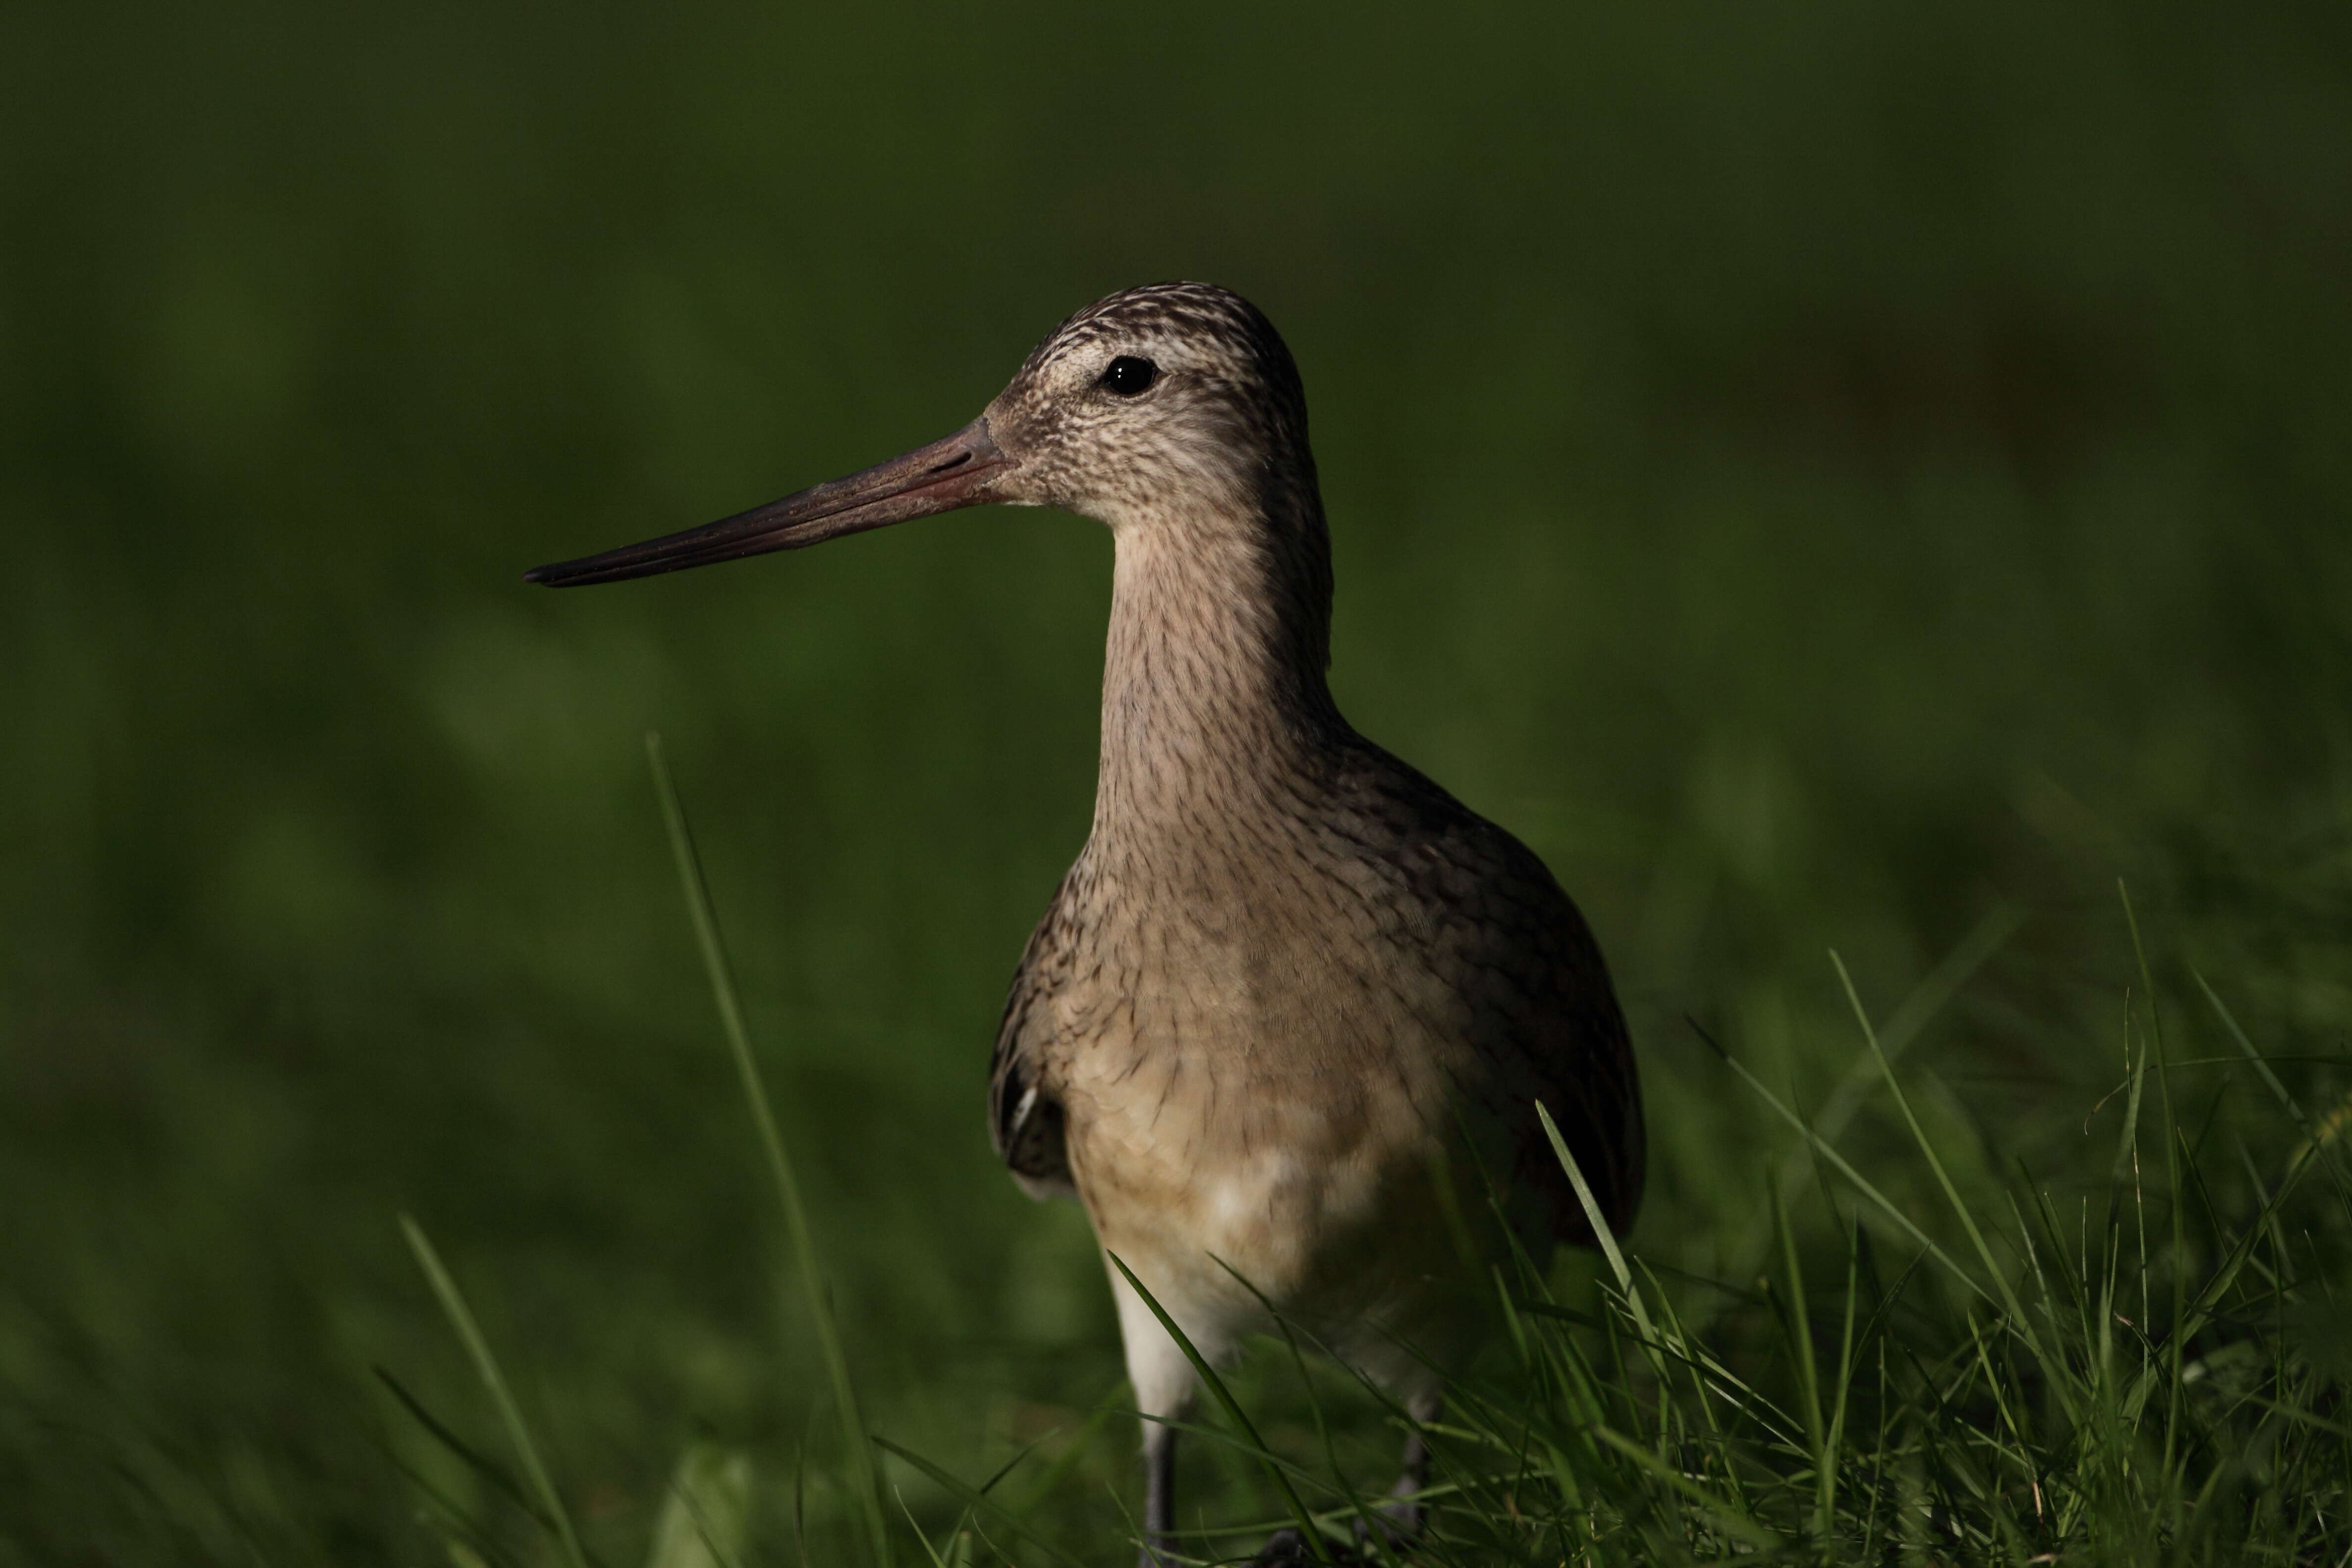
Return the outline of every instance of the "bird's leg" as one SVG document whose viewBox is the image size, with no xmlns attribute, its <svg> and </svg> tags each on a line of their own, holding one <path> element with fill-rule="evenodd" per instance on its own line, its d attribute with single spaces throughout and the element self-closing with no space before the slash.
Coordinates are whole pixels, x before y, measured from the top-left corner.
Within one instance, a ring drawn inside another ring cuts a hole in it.
<svg viewBox="0 0 2352 1568">
<path fill-rule="evenodd" d="M 1409 1436 L 1405 1445 L 1401 1473 L 1391 1492 L 1391 1500 L 1381 1510 L 1395 1534 L 1406 1538 L 1418 1534 L 1423 1522 L 1423 1506 L 1418 1495 L 1428 1487 L 1431 1465 L 1431 1452 L 1425 1437 L 1417 1426 Z M 1416 1423 L 1433 1419 L 1437 1409 L 1433 1401 L 1425 1415 L 1419 1409 L 1414 1412 Z"/>
<path fill-rule="evenodd" d="M 1145 1542 L 1139 1558 L 1139 1568 L 1165 1568 L 1159 1551 L 1167 1545 L 1174 1526 L 1173 1491 L 1177 1432 L 1171 1425 L 1147 1419 L 1144 1424 L 1143 1454 L 1146 1475 L 1144 1518 Z"/>
<path fill-rule="evenodd" d="M 1143 1542 L 1139 1568 L 1163 1568 L 1163 1552 L 1169 1550 L 1175 1522 L 1174 1487 L 1177 1430 L 1173 1424 L 1182 1418 L 1194 1397 L 1195 1375 L 1190 1360 L 1121 1271 L 1113 1270 L 1112 1289 L 1119 1318 L 1130 1382 L 1142 1422 L 1142 1447 L 1146 1476 Z"/>
<path fill-rule="evenodd" d="M 1418 1495 L 1428 1486 L 1432 1453 L 1420 1428 L 1436 1418 L 1442 1402 L 1434 1393 L 1412 1396 L 1406 1406 L 1415 1425 L 1405 1444 L 1401 1473 L 1385 1500 L 1368 1520 L 1359 1519 L 1355 1549 L 1335 1548 L 1336 1560 L 1344 1567 L 1378 1561 L 1366 1547 L 1366 1536 L 1377 1529 L 1392 1552 L 1400 1551 L 1419 1534 L 1423 1521 L 1423 1508 Z M 1315 1561 L 1314 1553 L 1300 1531 L 1295 1528 L 1283 1530 L 1267 1540 L 1252 1568 L 1279 1568 Z"/>
<path fill-rule="evenodd" d="M 1435 1419 L 1441 1407 L 1441 1397 L 1433 1392 L 1411 1397 L 1406 1406 L 1414 1425 L 1405 1442 L 1400 1476 L 1390 1490 L 1390 1500 L 1379 1508 L 1374 1522 L 1392 1549 L 1401 1548 L 1421 1533 L 1425 1510 L 1418 1495 L 1428 1487 L 1432 1459 L 1431 1450 L 1422 1428 Z M 1357 1533 L 1360 1543 L 1367 1528 L 1360 1521 Z"/>
</svg>

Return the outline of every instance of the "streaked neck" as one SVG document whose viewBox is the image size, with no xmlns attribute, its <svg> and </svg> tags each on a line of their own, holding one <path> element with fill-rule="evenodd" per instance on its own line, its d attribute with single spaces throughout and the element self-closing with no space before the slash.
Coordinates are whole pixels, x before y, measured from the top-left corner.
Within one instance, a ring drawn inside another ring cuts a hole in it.
<svg viewBox="0 0 2352 1568">
<path fill-rule="evenodd" d="M 1171 517 L 1117 530 L 1113 596 L 1106 659 L 1096 832 L 1116 824 L 1139 829 L 1207 810 L 1232 814 L 1274 808 L 1321 771 L 1335 742 L 1347 732 L 1326 684 L 1329 580 L 1319 512 L 1285 545 L 1259 519 Z"/>
</svg>

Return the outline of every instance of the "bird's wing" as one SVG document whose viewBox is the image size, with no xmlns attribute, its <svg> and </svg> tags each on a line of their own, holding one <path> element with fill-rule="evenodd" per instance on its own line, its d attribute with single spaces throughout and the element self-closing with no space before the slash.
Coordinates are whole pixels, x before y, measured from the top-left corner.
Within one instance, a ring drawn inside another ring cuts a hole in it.
<svg viewBox="0 0 2352 1568">
<path fill-rule="evenodd" d="M 1477 865 L 1476 889 L 1466 899 L 1467 946 L 1485 960 L 1470 966 L 1487 979 L 1474 1005 L 1485 1016 L 1476 1033 L 1490 1097 L 1507 1135 L 1510 1186 L 1540 1201 L 1542 1228 L 1559 1240 L 1591 1245 L 1593 1228 L 1534 1110 L 1538 1101 L 1550 1113 L 1610 1227 L 1621 1234 L 1632 1222 L 1644 1184 L 1645 1136 L 1638 1080 L 1626 1026 L 1601 951 L 1582 916 L 1538 857 L 1501 829 L 1482 822 L 1456 843 Z"/>
<path fill-rule="evenodd" d="M 1541 860 L 1511 835 L 1472 812 L 1416 770 L 1367 745 L 1367 756 L 1346 784 L 1354 831 L 1381 840 L 1423 927 L 1423 950 L 1441 952 L 1446 981 L 1465 1007 L 1475 1066 L 1459 1084 L 1475 1121 L 1476 1152 L 1533 1232 L 1589 1246 L 1593 1229 L 1533 1109 L 1539 1100 L 1552 1116 L 1610 1226 L 1621 1232 L 1631 1223 L 1643 1186 L 1645 1140 L 1639 1087 L 1629 1037 L 1602 955 L 1584 919 Z"/>
<path fill-rule="evenodd" d="M 1044 1049 L 1053 1032 L 1051 1000 L 1065 981 L 1070 967 L 1075 934 L 1066 911 L 1066 881 L 1030 938 L 1012 984 L 992 1058 L 990 1079 L 991 1133 L 993 1150 L 1032 1197 L 1076 1195 L 1065 1144 L 1063 1107 L 1045 1081 Z"/>
</svg>

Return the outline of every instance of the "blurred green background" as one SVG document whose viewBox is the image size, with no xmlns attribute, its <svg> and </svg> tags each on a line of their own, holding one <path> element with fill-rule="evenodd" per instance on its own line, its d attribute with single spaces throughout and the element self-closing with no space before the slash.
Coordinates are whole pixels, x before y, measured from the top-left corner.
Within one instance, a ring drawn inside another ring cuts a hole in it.
<svg viewBox="0 0 2352 1568">
<path fill-rule="evenodd" d="M 1079 1214 L 1025 1204 L 990 1160 L 980 1096 L 1004 981 L 1088 819 L 1109 544 L 1094 524 L 1042 512 L 971 512 L 792 556 L 560 596 L 523 587 L 522 568 L 710 519 L 936 437 L 970 417 L 1062 315 L 1117 286 L 1187 276 L 1240 288 L 1284 329 L 1306 374 L 1339 557 L 1335 688 L 1355 722 L 1529 840 L 1583 903 L 1617 968 L 1648 1071 L 1657 1172 L 1639 1244 L 1697 1272 L 1735 1267 L 1765 1160 L 1783 1145 L 1684 1021 L 1811 1098 L 1854 1050 L 1825 948 L 1882 1013 L 2004 906 L 2023 922 L 1923 1041 L 1949 1115 L 2062 1170 L 2121 1060 L 2122 875 L 2167 963 L 2200 963 L 2282 1055 L 2343 1053 L 2352 927 L 2352 12 L 2340 5 L 840 7 L 11 7 L 0 26 L 0 1563 L 446 1562 L 401 1468 L 469 1484 L 371 1376 L 380 1365 L 485 1447 L 496 1431 L 394 1225 L 416 1214 L 477 1302 L 600 1552 L 635 1561 L 680 1447 L 705 1436 L 788 1468 L 823 1401 L 813 1347 L 774 1293 L 781 1255 L 648 787 L 641 735 L 667 736 L 881 1429 L 971 1473 L 1093 1409 L 1119 1378 L 1114 1321 Z M 1108 1541 L 1132 1434 L 1114 1421 L 1044 1518 Z"/>
</svg>

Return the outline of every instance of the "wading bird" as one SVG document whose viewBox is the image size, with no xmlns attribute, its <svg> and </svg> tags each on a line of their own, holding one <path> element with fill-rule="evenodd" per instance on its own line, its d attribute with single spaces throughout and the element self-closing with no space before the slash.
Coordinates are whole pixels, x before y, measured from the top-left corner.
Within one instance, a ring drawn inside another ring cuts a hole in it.
<svg viewBox="0 0 2352 1568">
<path fill-rule="evenodd" d="M 1634 1062 L 1603 960 L 1583 919 L 1535 854 L 1347 724 L 1326 686 L 1333 577 L 1297 368 L 1269 321 L 1235 293 L 1195 282 L 1126 289 L 1077 312 L 1044 341 L 976 421 L 931 446 L 707 526 L 530 573 L 554 586 L 610 582 L 806 545 L 984 502 L 1060 507 L 1109 526 L 1116 552 L 1093 830 L 1021 957 L 994 1049 L 989 1095 L 994 1149 L 1032 1196 L 1075 1195 L 1097 1235 L 1207 1358 L 1225 1359 L 1282 1314 L 1427 1420 L 1475 1316 L 1462 1212 L 1502 1214 L 1540 1258 L 1551 1240 L 1591 1242 L 1591 1227 L 1538 1121 L 1536 1101 L 1549 1107 L 1612 1228 L 1629 1222 L 1642 1189 L 1644 1142 Z M 1197 1391 L 1191 1362 L 1125 1277 L 1110 1278 L 1144 1436 L 1146 1568 L 1174 1527 L 1174 1427 Z M 1415 1436 L 1390 1516 L 1400 1533 L 1416 1530 L 1429 1454 Z M 1304 1556 L 1306 1543 L 1286 1531 L 1261 1561 Z"/>
</svg>

